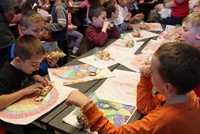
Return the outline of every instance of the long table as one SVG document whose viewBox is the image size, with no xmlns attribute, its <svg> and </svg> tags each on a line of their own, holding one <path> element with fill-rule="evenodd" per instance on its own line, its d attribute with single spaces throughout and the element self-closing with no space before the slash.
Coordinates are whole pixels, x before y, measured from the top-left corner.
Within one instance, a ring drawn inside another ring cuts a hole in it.
<svg viewBox="0 0 200 134">
<path fill-rule="evenodd" d="M 65 105 L 65 109 L 63 110 L 56 116 L 49 121 L 48 124 L 50 128 L 50 129 L 54 129 L 56 132 L 65 133 L 76 134 L 76 133 L 80 134 L 84 133 L 85 134 L 89 133 L 85 131 L 80 131 L 79 129 L 72 126 L 68 124 L 63 122 L 62 119 L 74 110 L 74 107 L 72 106 L 68 106 L 64 103 L 60 104 L 64 107 Z M 83 83 L 79 83 L 75 85 L 77 86 L 72 85 L 70 86 L 77 88 L 83 93 L 87 95 L 93 92 L 99 87 L 102 85 L 105 80 L 106 79 L 101 79 L 103 80 L 97 80 Z M 124 66 L 119 63 L 109 67 L 109 68 L 112 72 L 114 69 L 118 69 L 122 70 L 131 71 L 131 70 Z M 133 115 L 129 121 L 129 122 L 133 122 L 139 119 L 141 115 L 139 112 L 139 111 L 136 110 L 136 111 Z M 143 45 L 135 52 L 135 54 L 139 54 L 141 51 L 146 45 L 150 39 L 147 39 Z M 93 49 L 82 56 L 80 57 L 84 57 L 93 54 Z M 59 108 L 57 108 L 48 115 L 47 114 L 46 118 L 48 117 L 58 109 Z M 74 61 L 78 62 L 82 63 L 76 59 Z M 73 65 L 70 63 L 66 64 L 69 65 Z M 41 121 L 45 121 L 44 119 Z M 110 41 L 109 44 L 111 43 Z"/>
</svg>

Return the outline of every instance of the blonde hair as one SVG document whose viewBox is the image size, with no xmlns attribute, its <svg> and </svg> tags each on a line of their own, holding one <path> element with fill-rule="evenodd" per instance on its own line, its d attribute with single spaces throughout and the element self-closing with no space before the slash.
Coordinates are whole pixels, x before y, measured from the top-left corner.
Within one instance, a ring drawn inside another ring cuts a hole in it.
<svg viewBox="0 0 200 134">
<path fill-rule="evenodd" d="M 193 28 L 200 28 L 200 12 L 192 12 L 194 13 L 190 13 L 187 17 L 186 15 L 186 18 L 183 19 L 182 23 L 186 23 L 190 22 Z"/>
<path fill-rule="evenodd" d="M 34 23 L 37 23 L 44 22 L 44 20 L 42 16 L 38 13 L 32 10 L 31 10 L 24 12 L 21 17 L 20 24 L 21 22 L 21 26 L 25 26 L 23 27 L 27 28 Z"/>
<path fill-rule="evenodd" d="M 45 49 L 40 40 L 35 37 L 36 36 L 30 35 L 25 35 L 21 37 L 16 40 L 15 48 L 14 50 L 14 54 L 16 57 L 20 57 L 21 59 L 25 61 L 25 60 L 29 59 L 33 56 L 38 54 L 45 55 Z"/>
</svg>

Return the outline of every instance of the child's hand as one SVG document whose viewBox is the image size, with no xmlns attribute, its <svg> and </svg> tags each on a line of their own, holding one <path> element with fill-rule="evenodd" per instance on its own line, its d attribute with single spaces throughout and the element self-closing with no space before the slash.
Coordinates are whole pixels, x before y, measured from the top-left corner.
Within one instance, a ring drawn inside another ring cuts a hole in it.
<svg viewBox="0 0 200 134">
<path fill-rule="evenodd" d="M 23 95 L 27 95 L 32 94 L 36 92 L 44 87 L 41 83 L 36 83 L 32 85 L 25 88 L 20 91 L 23 92 Z"/>
<path fill-rule="evenodd" d="M 133 17 L 134 19 L 134 20 L 138 21 L 142 21 L 144 18 L 144 14 L 143 13 L 139 13 L 137 14 Z"/>
<path fill-rule="evenodd" d="M 143 29 L 146 30 L 151 28 L 146 24 L 139 24 L 137 25 L 141 28 L 139 29 Z"/>
<path fill-rule="evenodd" d="M 51 67 L 57 67 L 57 63 L 59 59 L 57 58 L 50 58 L 52 59 L 47 59 L 48 65 Z"/>
<path fill-rule="evenodd" d="M 75 25 L 73 25 L 73 29 L 77 29 L 77 26 Z"/>
<path fill-rule="evenodd" d="M 39 75 L 34 75 L 33 78 L 36 83 L 40 83 L 44 86 L 45 86 L 49 83 L 48 82 L 47 78 L 42 77 Z"/>
<path fill-rule="evenodd" d="M 125 15 L 124 20 L 128 21 L 131 17 L 131 13 L 129 12 Z"/>
<path fill-rule="evenodd" d="M 102 31 L 105 32 L 106 32 L 108 28 L 109 29 L 114 26 L 109 22 L 105 21 L 103 24 L 103 26 Z"/>
<path fill-rule="evenodd" d="M 148 77 L 152 76 L 151 75 L 151 65 L 142 65 L 140 68 L 140 72 L 143 76 Z"/>
<path fill-rule="evenodd" d="M 67 99 L 66 100 L 66 104 L 69 105 L 74 105 L 78 107 L 80 107 L 85 104 L 89 101 L 89 98 L 85 95 L 79 91 L 78 90 L 74 90 L 76 91 L 73 91 L 69 94 Z"/>
</svg>

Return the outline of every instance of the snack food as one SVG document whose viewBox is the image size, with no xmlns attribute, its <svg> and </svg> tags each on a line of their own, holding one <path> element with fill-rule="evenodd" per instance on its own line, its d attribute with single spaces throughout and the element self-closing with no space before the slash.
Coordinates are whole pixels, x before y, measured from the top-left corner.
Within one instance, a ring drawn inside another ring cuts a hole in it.
<svg viewBox="0 0 200 134">
<path fill-rule="evenodd" d="M 135 29 L 132 33 L 132 36 L 135 37 L 140 37 L 140 32 L 136 30 Z"/>
<path fill-rule="evenodd" d="M 51 52 L 46 53 L 46 56 L 44 56 L 48 59 L 55 58 L 61 58 L 67 55 L 63 52 L 61 51 L 53 51 Z"/>
<path fill-rule="evenodd" d="M 110 53 L 106 51 L 99 51 L 97 54 L 100 60 L 106 60 L 104 61 L 113 60 L 110 56 Z"/>
<path fill-rule="evenodd" d="M 82 128 L 80 129 L 84 129 L 89 127 L 89 123 L 87 119 L 83 113 L 82 112 L 78 112 L 80 113 L 76 116 L 78 117 L 76 117 L 80 127 Z"/>
<path fill-rule="evenodd" d="M 43 88 L 39 90 L 38 90 L 36 94 L 40 96 L 46 96 L 53 87 L 53 82 L 51 82 L 49 81 L 47 85 L 48 86 L 46 86 Z"/>
<path fill-rule="evenodd" d="M 134 46 L 134 44 L 133 40 L 130 40 L 126 42 L 125 46 L 129 48 L 130 48 Z"/>
</svg>

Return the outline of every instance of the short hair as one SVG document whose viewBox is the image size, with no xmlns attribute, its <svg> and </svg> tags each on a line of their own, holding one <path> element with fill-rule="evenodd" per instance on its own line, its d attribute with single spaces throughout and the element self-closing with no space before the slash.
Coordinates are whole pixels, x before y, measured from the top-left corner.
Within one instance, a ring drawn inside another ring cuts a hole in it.
<svg viewBox="0 0 200 134">
<path fill-rule="evenodd" d="M 25 61 L 25 60 L 29 59 L 33 56 L 38 54 L 45 55 L 46 51 L 45 53 L 45 49 L 44 47 L 39 39 L 32 35 L 25 35 L 21 37 L 16 40 L 16 42 L 14 52 L 15 57 L 19 57 L 23 60 Z"/>
<path fill-rule="evenodd" d="M 158 71 L 161 77 L 164 82 L 168 82 L 173 85 L 177 89 L 176 93 L 179 94 L 184 94 L 190 91 L 196 87 L 200 84 L 200 51 L 191 45 L 189 45 L 185 43 L 171 42 L 172 43 L 167 43 L 163 45 L 156 51 L 154 55 L 157 57 L 160 63 L 159 68 L 158 66 Z"/>
<path fill-rule="evenodd" d="M 93 6 L 90 8 L 89 17 L 92 22 L 92 18 L 95 17 L 99 17 L 100 16 L 102 12 L 106 12 L 105 8 L 104 8 L 101 6 Z"/>
<path fill-rule="evenodd" d="M 32 10 L 27 10 L 29 11 L 24 12 L 21 17 L 20 24 L 21 22 L 21 26 L 25 26 L 23 27 L 27 28 L 34 23 L 37 23 L 44 22 L 44 20 L 42 16 L 38 13 Z"/>
<path fill-rule="evenodd" d="M 114 2 L 110 1 L 106 1 L 108 2 L 103 3 L 103 7 L 105 8 L 107 14 L 107 18 L 111 18 L 112 16 L 112 12 L 115 12 L 116 10 L 116 8 Z"/>
<path fill-rule="evenodd" d="M 183 19 L 182 23 L 186 23 L 190 22 L 193 28 L 200 28 L 200 12 L 194 12 L 192 13 L 191 13 Z"/>
</svg>

